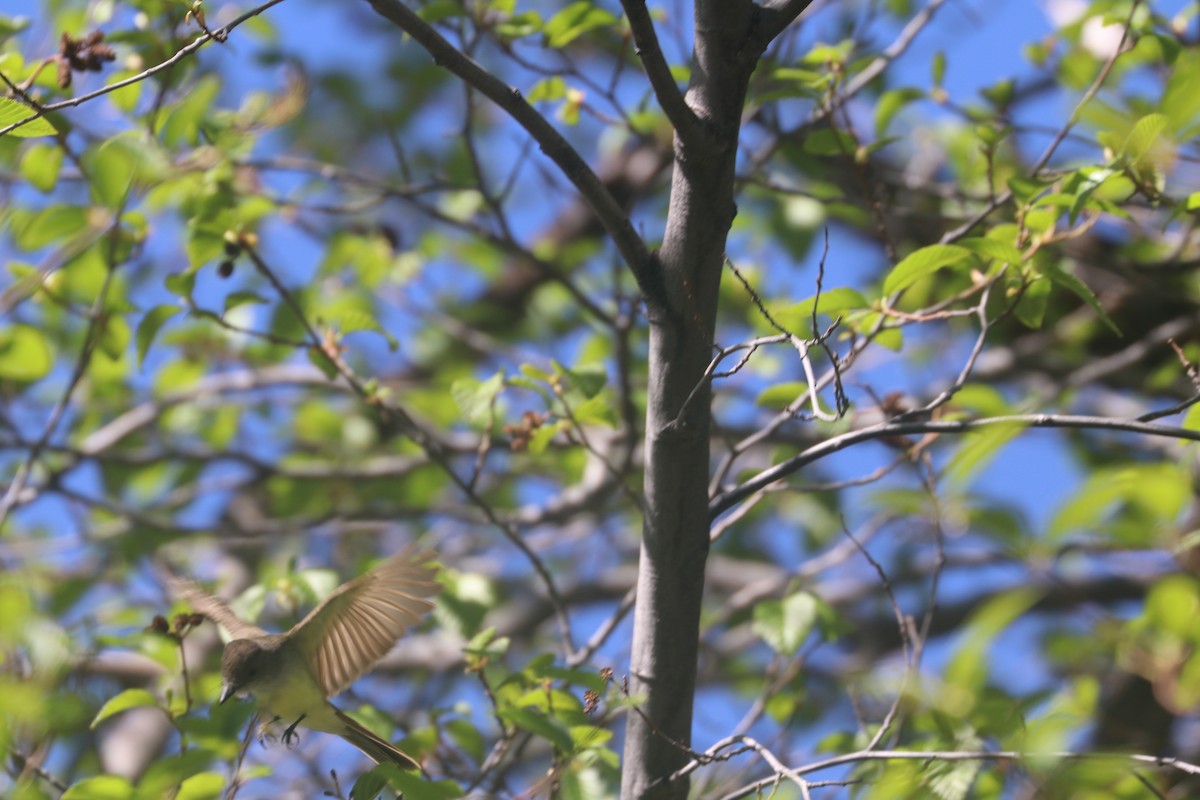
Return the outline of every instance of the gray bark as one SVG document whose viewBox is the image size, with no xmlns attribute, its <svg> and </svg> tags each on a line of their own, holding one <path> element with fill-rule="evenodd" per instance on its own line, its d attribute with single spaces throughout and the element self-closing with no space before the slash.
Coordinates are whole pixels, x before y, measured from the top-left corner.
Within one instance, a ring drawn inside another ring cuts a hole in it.
<svg viewBox="0 0 1200 800">
<path fill-rule="evenodd" d="M 621 793 L 624 798 L 684 798 L 689 788 L 686 778 L 670 782 L 666 779 L 689 759 L 701 603 L 709 538 L 708 498 L 710 415 L 708 386 L 694 393 L 711 358 L 719 282 L 723 268 L 726 238 L 736 210 L 733 199 L 736 147 L 748 80 L 762 48 L 754 45 L 758 9 L 749 0 L 697 1 L 693 75 L 685 100 L 701 123 L 684 134 L 677 131 L 671 196 L 664 242 L 658 255 L 662 278 L 662 303 L 647 302 L 650 319 L 650 356 L 645 447 L 645 513 L 630 669 L 630 692 L 645 700 L 628 718 Z"/>
</svg>

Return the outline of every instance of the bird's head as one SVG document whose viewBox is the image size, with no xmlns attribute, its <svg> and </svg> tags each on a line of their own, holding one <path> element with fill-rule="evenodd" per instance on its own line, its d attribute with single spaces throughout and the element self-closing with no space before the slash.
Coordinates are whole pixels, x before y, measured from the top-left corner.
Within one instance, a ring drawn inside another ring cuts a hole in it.
<svg viewBox="0 0 1200 800">
<path fill-rule="evenodd" d="M 223 686 L 219 700 L 222 704 L 232 696 L 244 690 L 252 691 L 255 684 L 265 673 L 264 668 L 268 660 L 266 652 L 259 642 L 249 639 L 237 639 L 227 644 L 222 655 L 221 668 Z"/>
</svg>

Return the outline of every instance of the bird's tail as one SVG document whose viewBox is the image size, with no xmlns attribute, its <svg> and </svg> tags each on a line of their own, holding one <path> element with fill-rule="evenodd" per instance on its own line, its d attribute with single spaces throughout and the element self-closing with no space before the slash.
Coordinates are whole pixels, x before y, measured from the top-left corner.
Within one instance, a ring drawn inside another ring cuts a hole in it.
<svg viewBox="0 0 1200 800">
<path fill-rule="evenodd" d="M 343 728 L 337 733 L 377 763 L 392 763 L 406 770 L 420 769 L 420 765 L 415 760 L 398 749 L 390 743 L 335 707 L 334 711 Z"/>
</svg>

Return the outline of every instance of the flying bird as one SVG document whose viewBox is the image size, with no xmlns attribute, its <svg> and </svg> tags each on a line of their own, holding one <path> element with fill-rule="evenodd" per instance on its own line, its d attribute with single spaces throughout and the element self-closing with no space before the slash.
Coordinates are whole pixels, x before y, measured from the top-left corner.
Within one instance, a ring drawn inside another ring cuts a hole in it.
<svg viewBox="0 0 1200 800">
<path fill-rule="evenodd" d="M 261 710 L 288 724 L 283 741 L 289 742 L 298 726 L 340 736 L 378 763 L 394 763 L 405 769 L 420 768 L 409 756 L 335 707 L 329 701 L 384 657 L 407 628 L 416 624 L 435 605 L 429 599 L 439 592 L 432 551 L 402 551 L 361 576 L 341 585 L 288 632 L 275 635 L 241 619 L 223 602 L 189 581 L 169 575 L 172 590 L 193 608 L 225 629 L 231 637 L 221 657 L 222 703 L 235 695 L 252 694 Z"/>
</svg>

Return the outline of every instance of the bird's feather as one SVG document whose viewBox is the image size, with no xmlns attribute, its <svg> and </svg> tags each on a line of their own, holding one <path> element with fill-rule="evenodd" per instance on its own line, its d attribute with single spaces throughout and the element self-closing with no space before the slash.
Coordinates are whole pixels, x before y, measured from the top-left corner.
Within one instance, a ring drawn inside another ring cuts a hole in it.
<svg viewBox="0 0 1200 800">
<path fill-rule="evenodd" d="M 434 605 L 428 598 L 437 594 L 442 587 L 435 580 L 436 568 L 428 563 L 435 557 L 431 551 L 405 551 L 385 561 L 374 569 L 336 589 L 287 634 L 298 645 L 327 696 L 336 695 L 369 669 L 388 652 L 407 628 L 416 624 Z"/>
<path fill-rule="evenodd" d="M 226 630 L 232 639 L 242 639 L 269 635 L 266 631 L 241 619 L 222 601 L 192 582 L 174 575 L 164 570 L 164 577 L 174 595 L 188 604 L 197 612 L 210 619 Z"/>
</svg>

